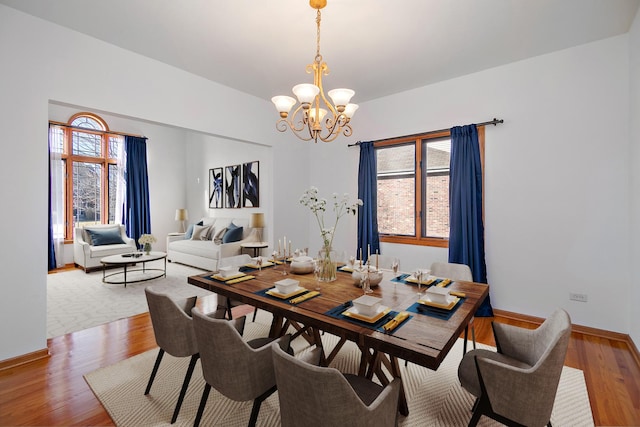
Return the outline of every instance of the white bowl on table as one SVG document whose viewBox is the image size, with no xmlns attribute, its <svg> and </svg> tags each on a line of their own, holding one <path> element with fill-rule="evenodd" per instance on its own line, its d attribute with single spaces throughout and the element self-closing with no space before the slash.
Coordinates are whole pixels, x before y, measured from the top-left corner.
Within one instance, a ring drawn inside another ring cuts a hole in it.
<svg viewBox="0 0 640 427">
<path fill-rule="evenodd" d="M 431 302 L 439 304 L 448 304 L 450 301 L 450 291 L 445 288 L 435 286 L 431 286 L 425 293 L 425 297 Z"/>
<path fill-rule="evenodd" d="M 299 285 L 299 281 L 292 279 L 285 279 L 275 282 L 275 287 L 279 293 L 285 295 L 290 293 L 298 289 Z"/>
<path fill-rule="evenodd" d="M 359 314 L 367 317 L 371 317 L 377 314 L 382 299 L 380 298 L 368 295 L 365 295 L 353 300 L 353 305 Z"/>
<path fill-rule="evenodd" d="M 230 277 L 239 273 L 239 267 L 237 266 L 227 266 L 223 267 L 220 267 L 218 273 L 224 278 Z"/>
<path fill-rule="evenodd" d="M 373 266 L 368 266 L 366 265 L 361 267 L 355 267 L 352 273 L 352 278 L 355 286 L 360 286 L 362 277 L 368 275 L 370 282 L 370 287 L 375 287 L 379 285 L 383 278 L 383 272 L 377 269 Z"/>
</svg>

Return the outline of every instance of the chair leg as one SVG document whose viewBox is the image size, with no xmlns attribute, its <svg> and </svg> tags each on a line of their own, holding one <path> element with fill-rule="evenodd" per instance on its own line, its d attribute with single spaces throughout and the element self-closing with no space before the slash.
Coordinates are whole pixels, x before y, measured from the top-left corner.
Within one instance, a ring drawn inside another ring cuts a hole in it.
<svg viewBox="0 0 640 427">
<path fill-rule="evenodd" d="M 468 324 L 467 326 L 465 326 L 464 334 L 463 349 L 463 356 L 466 354 L 467 350 L 468 329 Z"/>
<path fill-rule="evenodd" d="M 148 395 L 157 372 L 162 359 L 164 354 L 164 350 L 160 347 L 157 357 L 147 386 L 144 395 Z"/>
<path fill-rule="evenodd" d="M 274 386 L 255 399 L 253 405 L 248 426 L 251 427 L 255 427 L 262 402 L 268 398 L 272 394 L 278 389 Z"/>
<path fill-rule="evenodd" d="M 471 326 L 471 330 L 472 340 L 473 348 L 475 351 L 476 347 L 475 328 L 475 327 L 473 323 L 473 319 L 472 321 Z"/>
<path fill-rule="evenodd" d="M 257 307 L 255 308 L 254 309 L 253 315 L 252 322 L 255 322 L 257 313 L 257 309 L 258 311 Z"/>
<path fill-rule="evenodd" d="M 206 382 L 203 392 L 199 406 L 194 423 L 194 427 L 198 427 L 200 423 L 207 401 L 209 393 L 211 389 L 211 385 L 207 383 Z"/>
<path fill-rule="evenodd" d="M 184 399 L 193 372 L 197 361 L 199 357 L 199 354 L 193 354 L 191 358 L 188 369 L 185 376 L 183 383 L 176 406 L 171 420 L 171 424 L 175 423 L 179 414 L 180 409 Z"/>
<path fill-rule="evenodd" d="M 233 320 L 231 301 L 228 297 L 227 299 L 227 308 L 226 306 L 227 312 L 228 320 Z"/>
</svg>

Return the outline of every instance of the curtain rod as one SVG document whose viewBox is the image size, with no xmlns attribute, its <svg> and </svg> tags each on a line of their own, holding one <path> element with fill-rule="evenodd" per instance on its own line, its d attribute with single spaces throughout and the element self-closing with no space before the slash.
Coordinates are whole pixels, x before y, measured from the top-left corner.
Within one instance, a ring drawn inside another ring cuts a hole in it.
<svg viewBox="0 0 640 427">
<path fill-rule="evenodd" d="M 76 126 L 72 126 L 61 122 L 49 121 L 50 126 L 52 123 L 53 125 L 83 131 L 96 132 L 106 134 L 110 134 L 124 136 L 130 136 L 142 138 L 148 140 L 147 136 L 142 135 L 138 135 L 127 133 L 111 131 L 98 130 L 85 128 Z"/>
<path fill-rule="evenodd" d="M 450 130 L 450 128 L 446 128 L 448 129 L 443 129 L 430 131 L 426 132 L 395 137 L 378 140 L 374 142 L 379 142 L 386 141 L 403 138 L 423 136 L 431 134 L 438 133 Z M 504 120 L 495 118 L 493 120 L 480 123 L 477 123 L 476 126 L 482 126 L 489 125 L 493 124 L 495 126 L 504 122 Z M 348 144 L 347 147 L 359 146 L 362 141 L 358 141 L 353 144 Z"/>
</svg>

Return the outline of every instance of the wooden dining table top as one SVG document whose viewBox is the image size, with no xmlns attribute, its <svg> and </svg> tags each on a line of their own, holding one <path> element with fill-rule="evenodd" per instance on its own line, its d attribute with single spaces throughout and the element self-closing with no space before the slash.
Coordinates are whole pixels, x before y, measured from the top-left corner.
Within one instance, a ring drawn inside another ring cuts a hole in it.
<svg viewBox="0 0 640 427">
<path fill-rule="evenodd" d="M 436 370 L 470 321 L 489 291 L 489 285 L 473 282 L 455 281 L 446 287 L 452 291 L 463 292 L 466 296 L 447 320 L 411 312 L 412 317 L 390 333 L 381 332 L 364 325 L 328 315 L 328 311 L 364 295 L 363 290 L 355 285 L 350 273 L 338 270 L 336 280 L 331 282 L 317 282 L 312 274 L 291 274 L 288 266 L 278 265 L 248 272 L 254 279 L 229 284 L 212 279 L 212 272 L 188 277 L 188 283 L 272 313 L 278 317 L 283 318 L 345 338 L 364 348 L 368 348 Z M 384 271 L 384 278 L 370 295 L 381 298 L 381 304 L 396 312 L 405 311 L 419 299 L 416 285 L 393 282 L 394 273 L 390 271 Z M 290 304 L 288 299 L 278 299 L 256 293 L 274 287 L 275 282 L 286 278 L 300 281 L 300 286 L 312 290 L 319 288 L 320 295 L 295 305 Z"/>
</svg>

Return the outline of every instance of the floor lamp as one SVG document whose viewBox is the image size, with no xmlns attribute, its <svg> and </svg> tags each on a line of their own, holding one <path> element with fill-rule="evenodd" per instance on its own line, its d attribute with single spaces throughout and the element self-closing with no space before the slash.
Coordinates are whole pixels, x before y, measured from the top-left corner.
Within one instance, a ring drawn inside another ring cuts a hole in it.
<svg viewBox="0 0 640 427">
<path fill-rule="evenodd" d="M 264 214 L 262 213 L 252 213 L 250 219 L 250 221 L 249 226 L 257 231 L 256 232 L 256 233 L 258 237 L 258 241 L 262 242 L 262 229 L 263 229 L 265 225 L 264 220 Z"/>
<path fill-rule="evenodd" d="M 175 219 L 176 221 L 180 221 L 181 223 L 181 232 L 184 233 L 185 231 L 185 221 L 188 220 L 188 213 L 187 209 L 181 208 L 177 209 L 176 208 Z"/>
</svg>

